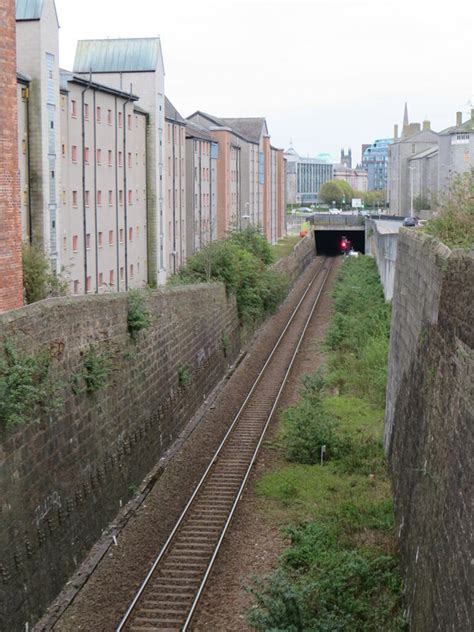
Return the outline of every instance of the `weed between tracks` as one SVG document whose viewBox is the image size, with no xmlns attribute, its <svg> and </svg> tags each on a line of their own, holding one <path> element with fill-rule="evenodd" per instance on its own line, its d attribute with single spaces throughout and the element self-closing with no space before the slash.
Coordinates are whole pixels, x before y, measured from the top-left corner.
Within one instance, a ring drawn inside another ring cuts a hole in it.
<svg viewBox="0 0 474 632">
<path fill-rule="evenodd" d="M 402 587 L 395 544 L 392 501 L 382 444 L 383 426 L 383 402 L 389 326 L 389 310 L 384 301 L 373 260 L 363 257 L 344 263 L 334 291 L 334 313 L 327 337 L 328 359 L 325 369 L 304 378 L 300 402 L 283 412 L 276 444 L 285 460 L 279 468 L 261 478 L 255 492 L 267 499 L 272 520 L 282 525 L 292 545 L 282 554 L 277 570 L 269 577 L 255 579 L 249 589 L 254 599 L 254 605 L 247 614 L 248 621 L 255 630 L 335 632 L 398 632 L 405 629 L 401 603 Z M 321 448 L 325 445 L 325 464 L 320 466 Z"/>
</svg>

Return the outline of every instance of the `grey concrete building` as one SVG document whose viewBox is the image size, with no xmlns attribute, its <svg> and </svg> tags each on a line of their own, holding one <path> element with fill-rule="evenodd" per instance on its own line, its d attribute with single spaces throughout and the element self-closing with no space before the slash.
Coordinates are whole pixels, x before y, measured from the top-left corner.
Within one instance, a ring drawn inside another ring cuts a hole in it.
<svg viewBox="0 0 474 632">
<path fill-rule="evenodd" d="M 168 220 L 166 228 L 167 232 L 166 239 L 169 244 L 169 259 L 167 267 L 170 273 L 175 274 L 186 260 L 186 154 L 185 132 L 186 122 L 166 96 L 165 99 L 165 124 L 166 128 L 165 147 L 165 205 L 168 210 L 167 215 Z"/>
<path fill-rule="evenodd" d="M 160 38 L 147 38 L 84 40 L 78 42 L 74 64 L 74 73 L 86 76 L 90 73 L 93 80 L 139 96 L 138 105 L 148 112 L 147 159 L 147 201 L 148 257 L 149 261 L 148 278 L 151 285 L 164 283 L 170 272 L 169 264 L 172 245 L 166 235 L 170 220 L 169 213 L 165 199 L 165 155 L 164 136 L 165 120 L 164 69 Z"/>
<path fill-rule="evenodd" d="M 301 157 L 292 146 L 284 152 L 286 163 L 286 204 L 315 204 L 318 200 L 318 193 L 322 184 L 333 178 L 333 165 L 323 160 L 317 158 Z"/>
<path fill-rule="evenodd" d="M 440 192 L 446 190 L 449 186 L 452 179 L 455 174 L 465 172 L 474 166 L 474 109 L 471 109 L 469 118 L 464 122 L 462 120 L 462 112 L 456 112 L 455 125 L 444 130 L 439 134 L 438 141 L 439 154 L 438 161 L 438 180 Z"/>
<path fill-rule="evenodd" d="M 419 172 L 419 181 L 422 182 L 424 177 L 422 173 L 423 169 L 421 164 L 412 164 L 411 159 L 427 150 L 437 148 L 438 140 L 438 134 L 431 129 L 429 121 L 423 121 L 423 127 L 418 123 L 409 123 L 407 106 L 405 105 L 404 118 L 401 137 L 399 139 L 396 125 L 393 142 L 388 149 L 387 182 L 387 199 L 391 213 L 404 216 L 409 215 L 411 211 L 411 198 L 415 199 L 414 181 L 416 168 Z M 418 156 L 418 160 L 427 156 Z"/>
<path fill-rule="evenodd" d="M 144 286 L 147 281 L 146 141 L 146 113 L 135 107 L 137 96 L 98 83 L 66 71 L 61 71 L 60 124 L 61 152 L 61 220 L 59 232 L 60 263 L 70 281 L 71 294 L 111 291 L 125 291 L 131 288 Z"/>
<path fill-rule="evenodd" d="M 27 75 L 31 81 L 20 89 L 20 98 L 19 103 L 21 115 L 20 125 L 21 133 L 22 157 L 26 155 L 28 175 L 21 174 L 23 194 L 28 186 L 28 206 L 22 203 L 24 235 L 28 234 L 34 242 L 42 246 L 49 257 L 53 271 L 57 271 L 59 266 L 58 255 L 58 216 L 60 169 L 59 104 L 59 55 L 58 32 L 59 27 L 54 0 L 17 0 L 16 7 L 17 68 L 23 77 Z M 23 138 L 26 132 L 30 132 L 28 139 Z M 27 154 L 22 153 L 25 144 Z"/>
<path fill-rule="evenodd" d="M 205 128 L 188 121 L 186 128 L 186 216 L 187 224 L 186 235 L 187 251 L 188 255 L 194 253 L 203 246 L 217 238 L 217 164 L 219 145 Z"/>
</svg>

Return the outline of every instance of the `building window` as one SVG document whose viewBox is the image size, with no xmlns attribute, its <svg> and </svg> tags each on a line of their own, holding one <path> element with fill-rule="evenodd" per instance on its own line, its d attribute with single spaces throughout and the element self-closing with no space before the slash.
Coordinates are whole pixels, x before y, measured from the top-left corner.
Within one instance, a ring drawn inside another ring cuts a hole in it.
<svg viewBox="0 0 474 632">
<path fill-rule="evenodd" d="M 84 117 L 87 121 L 89 118 L 89 105 L 86 103 L 84 103 Z"/>
<path fill-rule="evenodd" d="M 108 150 L 108 166 L 112 166 L 112 150 Z"/>
<path fill-rule="evenodd" d="M 103 234 L 102 232 L 98 232 L 98 247 L 101 248 L 103 247 Z"/>
<path fill-rule="evenodd" d="M 139 238 L 140 234 L 140 229 L 138 225 L 136 227 L 136 237 Z"/>
<path fill-rule="evenodd" d="M 86 281 L 86 293 L 89 293 L 91 290 L 91 276 L 87 276 Z"/>
<path fill-rule="evenodd" d="M 73 190 L 72 193 L 72 205 L 73 207 L 77 207 L 78 205 L 78 194 L 77 190 Z"/>
<path fill-rule="evenodd" d="M 119 190 L 119 204 L 122 205 L 123 205 L 123 191 L 121 190 Z"/>
<path fill-rule="evenodd" d="M 113 230 L 109 230 L 109 245 L 113 245 L 114 243 L 114 241 Z"/>
<path fill-rule="evenodd" d="M 132 115 L 130 114 L 129 113 L 127 118 L 128 124 L 128 129 L 131 130 L 132 128 Z"/>
<path fill-rule="evenodd" d="M 118 127 L 121 128 L 122 126 L 122 112 L 118 112 Z"/>
<path fill-rule="evenodd" d="M 79 292 L 79 282 L 78 280 L 74 280 L 73 285 L 73 292 L 74 294 L 78 294 Z"/>
<path fill-rule="evenodd" d="M 130 242 L 133 241 L 133 227 L 129 227 L 129 240 Z"/>
<path fill-rule="evenodd" d="M 133 204 L 133 194 L 132 190 L 129 190 L 128 193 L 128 204 L 131 205 Z"/>
<path fill-rule="evenodd" d="M 122 227 L 119 232 L 119 239 L 120 243 L 123 243 L 124 239 L 124 230 Z"/>
<path fill-rule="evenodd" d="M 89 149 L 90 148 L 86 147 L 84 149 L 84 161 L 87 165 L 89 162 Z"/>
<path fill-rule="evenodd" d="M 100 166 L 101 162 L 101 149 L 97 149 L 96 152 L 97 158 L 97 162 Z"/>
<path fill-rule="evenodd" d="M 122 167 L 122 153 L 120 150 L 118 153 L 118 166 L 121 167 Z"/>
<path fill-rule="evenodd" d="M 77 117 L 77 103 L 75 100 L 71 100 L 71 115 L 74 119 L 75 118 Z"/>
<path fill-rule="evenodd" d="M 96 119 L 99 124 L 101 121 L 101 107 L 99 106 L 97 106 L 96 111 Z"/>
<path fill-rule="evenodd" d="M 86 234 L 86 249 L 89 250 L 90 250 L 90 234 L 88 234 L 90 233 Z"/>
<path fill-rule="evenodd" d="M 75 164 L 77 161 L 77 147 L 76 145 L 72 145 L 71 150 L 71 154 L 72 160 Z"/>
<path fill-rule="evenodd" d="M 132 168 L 132 156 L 131 152 L 128 152 L 128 167 L 131 168 Z"/>
<path fill-rule="evenodd" d="M 66 153 L 66 151 L 65 144 L 62 144 L 62 157 L 65 157 Z M 22 141 L 25 142 L 25 151 L 22 153 L 26 153 L 26 141 Z"/>
<path fill-rule="evenodd" d="M 99 190 L 97 192 L 97 205 L 100 206 L 102 205 L 102 192 L 103 191 Z"/>
<path fill-rule="evenodd" d="M 90 197 L 90 193 L 89 191 L 85 191 L 85 206 L 88 207 L 89 207 Z"/>
<path fill-rule="evenodd" d="M 67 238 L 65 235 L 63 238 L 63 250 L 66 251 L 67 249 Z"/>
<path fill-rule="evenodd" d="M 122 267 L 120 267 L 120 280 L 123 280 L 124 278 L 124 268 Z"/>
<path fill-rule="evenodd" d="M 133 279 L 134 277 L 134 265 L 132 264 L 130 264 L 130 278 Z"/>
<path fill-rule="evenodd" d="M 108 125 L 112 125 L 112 110 L 110 109 L 108 109 L 107 114 L 107 123 Z"/>
<path fill-rule="evenodd" d="M 114 270 L 110 270 L 109 275 L 109 285 L 112 286 L 114 285 Z"/>
<path fill-rule="evenodd" d="M 108 200 L 109 206 L 113 206 L 113 191 L 111 190 L 109 190 L 108 195 Z"/>
<path fill-rule="evenodd" d="M 73 252 L 77 252 L 78 250 L 78 235 L 73 235 L 72 242 L 72 248 Z"/>
<path fill-rule="evenodd" d="M 103 273 L 101 272 L 99 272 L 99 278 L 98 283 L 99 281 L 99 287 L 102 287 L 103 285 Z"/>
</svg>

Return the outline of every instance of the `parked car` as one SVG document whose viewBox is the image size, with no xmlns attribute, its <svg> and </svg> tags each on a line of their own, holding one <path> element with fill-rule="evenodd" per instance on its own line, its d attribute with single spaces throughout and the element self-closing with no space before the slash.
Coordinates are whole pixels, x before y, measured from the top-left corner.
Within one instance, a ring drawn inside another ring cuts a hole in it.
<svg viewBox="0 0 474 632">
<path fill-rule="evenodd" d="M 417 221 L 416 218 L 412 217 L 407 217 L 403 220 L 403 224 L 402 225 L 406 227 L 414 227 L 417 225 Z"/>
</svg>

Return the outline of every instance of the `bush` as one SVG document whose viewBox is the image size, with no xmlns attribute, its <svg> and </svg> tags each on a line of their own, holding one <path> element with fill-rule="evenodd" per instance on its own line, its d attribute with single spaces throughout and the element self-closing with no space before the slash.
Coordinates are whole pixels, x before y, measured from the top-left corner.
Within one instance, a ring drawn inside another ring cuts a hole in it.
<svg viewBox="0 0 474 632">
<path fill-rule="evenodd" d="M 128 330 L 132 338 L 135 339 L 140 331 L 148 329 L 151 322 L 151 316 L 146 304 L 146 297 L 143 291 L 134 289 L 129 291 L 128 296 L 128 307 L 127 318 Z"/>
<path fill-rule="evenodd" d="M 170 285 L 204 282 L 218 280 L 224 283 L 229 294 L 235 294 L 240 322 L 244 326 L 250 326 L 258 322 L 268 313 L 274 311 L 287 292 L 288 282 L 283 276 L 266 268 L 264 262 L 271 259 L 271 252 L 267 248 L 268 244 L 256 229 L 252 228 L 241 232 L 235 232 L 227 239 L 213 242 L 189 258 L 183 269 L 170 279 Z"/>
<path fill-rule="evenodd" d="M 9 427 L 26 422 L 37 409 L 50 410 L 57 402 L 55 388 L 49 374 L 51 359 L 50 354 L 44 352 L 35 356 L 18 353 L 9 342 L 4 342 L 4 358 L 0 357 L 0 421 L 4 426 Z"/>
<path fill-rule="evenodd" d="M 49 261 L 40 247 L 24 242 L 22 246 L 23 281 L 24 295 L 25 302 L 29 304 L 46 298 L 50 296 L 64 296 L 67 292 L 67 281 L 62 274 L 56 275 L 51 272 Z"/>
<path fill-rule="evenodd" d="M 447 194 L 443 196 L 438 217 L 428 221 L 424 229 L 428 233 L 434 236 L 451 248 L 474 248 L 474 166 L 469 171 L 458 175 L 454 178 Z"/>
<path fill-rule="evenodd" d="M 111 367 L 111 363 L 109 355 L 100 350 L 97 345 L 90 345 L 88 349 L 82 354 L 82 367 L 73 377 L 73 390 L 77 395 L 85 391 L 90 394 L 102 388 L 107 382 Z"/>
</svg>

